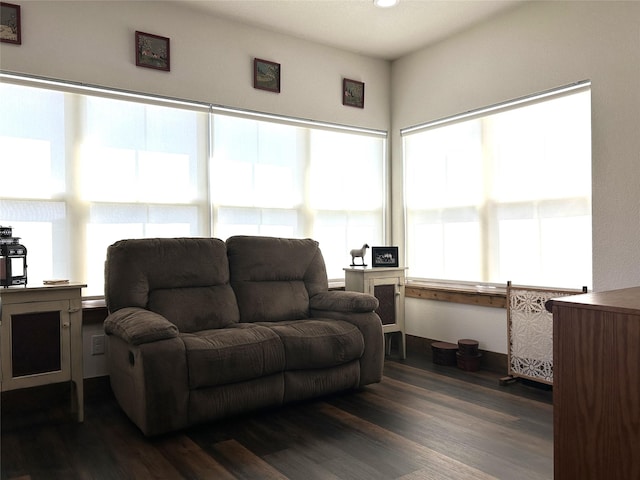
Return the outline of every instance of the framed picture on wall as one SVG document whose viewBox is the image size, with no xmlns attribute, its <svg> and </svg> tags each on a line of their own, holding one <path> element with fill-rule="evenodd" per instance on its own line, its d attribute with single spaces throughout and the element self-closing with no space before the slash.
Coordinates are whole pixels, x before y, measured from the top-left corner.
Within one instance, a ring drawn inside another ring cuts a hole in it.
<svg viewBox="0 0 640 480">
<path fill-rule="evenodd" d="M 21 44 L 21 9 L 20 5 L 2 2 L 0 2 L 0 42 L 16 44 Z"/>
<path fill-rule="evenodd" d="M 373 246 L 372 249 L 372 267 L 399 267 L 398 254 L 398 246 L 381 247 L 377 247 Z"/>
<path fill-rule="evenodd" d="M 364 88 L 365 84 L 361 82 L 344 78 L 343 81 L 343 105 L 361 108 L 364 108 Z"/>
<path fill-rule="evenodd" d="M 136 66 L 149 68 L 166 71 L 170 71 L 170 39 L 162 36 L 136 31 L 135 34 L 135 46 Z"/>
<path fill-rule="evenodd" d="M 265 60 L 254 58 L 253 79 L 253 84 L 254 88 L 279 93 L 280 89 L 281 65 L 277 63 Z"/>
</svg>

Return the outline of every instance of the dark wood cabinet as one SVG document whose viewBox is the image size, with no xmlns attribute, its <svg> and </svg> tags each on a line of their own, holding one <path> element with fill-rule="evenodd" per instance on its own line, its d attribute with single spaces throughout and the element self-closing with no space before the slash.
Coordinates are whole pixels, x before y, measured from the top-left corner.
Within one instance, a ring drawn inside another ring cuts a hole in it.
<svg viewBox="0 0 640 480">
<path fill-rule="evenodd" d="M 550 304 L 553 313 L 554 361 L 554 480 L 623 479 L 640 479 L 640 287 L 599 293 L 591 293 L 554 299 Z"/>
</svg>

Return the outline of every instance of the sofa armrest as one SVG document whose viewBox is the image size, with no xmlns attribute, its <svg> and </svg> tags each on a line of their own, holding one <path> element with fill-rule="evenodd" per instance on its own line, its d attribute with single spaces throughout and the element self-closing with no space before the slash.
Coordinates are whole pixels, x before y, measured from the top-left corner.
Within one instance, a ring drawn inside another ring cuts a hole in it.
<svg viewBox="0 0 640 480">
<path fill-rule="evenodd" d="M 126 342 L 133 345 L 138 345 L 177 337 L 179 332 L 177 326 L 170 322 L 163 316 L 145 309 L 137 307 L 126 307 L 112 313 L 105 319 L 104 324 L 105 332 L 109 335 L 114 335 L 120 338 Z"/>
<path fill-rule="evenodd" d="M 371 295 L 363 293 L 350 291 L 341 291 L 337 290 L 318 293 L 310 298 L 310 308 L 313 310 L 323 311 L 348 312 L 362 313 L 375 311 L 378 307 L 379 302 L 377 298 Z"/>
<path fill-rule="evenodd" d="M 372 383 L 380 382 L 383 374 L 384 358 L 384 336 L 382 328 L 382 323 L 379 316 L 374 312 L 366 312 L 350 313 L 344 312 L 311 310 L 312 318 L 322 318 L 346 321 L 356 326 L 362 333 L 365 347 L 364 352 L 360 360 L 360 385 L 363 386 Z"/>
<path fill-rule="evenodd" d="M 378 382 L 382 379 L 382 374 L 384 366 L 384 335 L 382 332 L 382 323 L 377 313 L 373 312 L 345 313 L 347 312 L 325 312 L 317 310 L 311 310 L 311 316 L 318 318 L 324 318 L 348 322 L 358 327 L 364 339 L 364 352 L 360 361 L 360 386 Z"/>
</svg>

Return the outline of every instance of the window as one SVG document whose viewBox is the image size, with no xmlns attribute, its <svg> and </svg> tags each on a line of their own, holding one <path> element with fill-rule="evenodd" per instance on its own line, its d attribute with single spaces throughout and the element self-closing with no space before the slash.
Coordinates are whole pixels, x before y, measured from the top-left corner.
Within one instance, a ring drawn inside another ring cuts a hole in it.
<svg viewBox="0 0 640 480">
<path fill-rule="evenodd" d="M 196 236 L 206 235 L 209 230 L 206 218 L 207 206 L 207 195 L 198 191 L 198 179 L 205 176 L 208 153 L 207 124 L 207 112 L 88 96 L 79 96 L 80 116 L 77 120 L 80 141 L 77 167 L 71 173 L 80 179 L 78 200 L 84 231 L 78 232 L 74 243 L 79 244 L 86 256 L 75 261 L 84 262 L 78 275 L 84 275 L 92 293 L 101 293 L 102 287 L 104 258 L 108 246 L 118 240 L 128 238 Z"/>
<path fill-rule="evenodd" d="M 560 91 L 482 112 L 403 131 L 405 174 L 405 203 L 407 227 L 407 266 L 412 277 L 475 282 L 504 283 L 509 280 L 522 284 L 574 287 L 591 282 L 591 177 L 590 92 L 587 84 L 579 87 Z"/>
<path fill-rule="evenodd" d="M 122 238 L 193 236 L 213 236 L 224 239 L 239 234 L 314 238 L 320 242 L 330 278 L 342 278 L 350 247 L 367 242 L 383 244 L 385 187 L 383 171 L 386 133 L 328 125 L 311 124 L 288 119 L 235 112 L 209 106 L 129 94 L 19 78 L 15 84 L 7 78 L 0 85 L 0 104 L 4 105 L 0 123 L 0 169 L 3 178 L 0 193 L 0 225 L 13 226 L 13 232 L 27 248 L 29 285 L 50 278 L 67 278 L 88 283 L 85 295 L 102 295 L 104 258 L 108 245 Z"/>
<path fill-rule="evenodd" d="M 211 171 L 211 192 L 214 209 L 214 230 L 221 239 L 236 234 L 313 238 L 320 243 L 329 278 L 339 279 L 344 277 L 343 268 L 350 259 L 348 253 L 353 246 L 368 242 L 383 243 L 384 197 L 385 193 L 383 169 L 385 139 L 377 135 L 295 126 L 238 117 L 215 115 L 213 123 L 213 155 Z"/>
<path fill-rule="evenodd" d="M 310 132 L 309 203 L 314 231 L 323 251 L 330 277 L 344 279 L 343 267 L 352 262 L 348 252 L 355 247 L 368 243 L 372 245 L 384 245 L 383 224 L 380 220 L 383 214 L 385 193 L 383 167 L 384 143 L 375 138 L 361 135 L 356 137 L 345 133 L 314 130 Z M 373 164 L 372 158 L 380 160 Z"/>
<path fill-rule="evenodd" d="M 206 222 L 207 195 L 198 192 L 198 177 L 206 175 L 208 150 L 207 137 L 207 110 L 193 111 L 40 88 L 0 84 L 0 99 L 6 110 L 0 121 L 0 151 L 7 153 L 0 157 L 3 185 L 0 195 L 0 225 L 13 226 L 13 232 L 27 248 L 28 276 L 30 285 L 48 278 L 71 278 L 88 282 L 90 294 L 102 294 L 103 266 L 107 245 L 123 238 L 202 235 L 209 231 Z"/>
</svg>

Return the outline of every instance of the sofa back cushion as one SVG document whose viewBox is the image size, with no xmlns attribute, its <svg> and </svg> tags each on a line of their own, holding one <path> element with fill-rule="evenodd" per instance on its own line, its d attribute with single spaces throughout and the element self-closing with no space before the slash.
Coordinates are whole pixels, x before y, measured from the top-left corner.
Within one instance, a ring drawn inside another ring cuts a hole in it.
<svg viewBox="0 0 640 480">
<path fill-rule="evenodd" d="M 105 297 L 110 313 L 125 307 L 138 307 L 145 308 L 160 314 L 176 325 L 181 332 L 192 332 L 207 329 L 220 328 L 239 321 L 239 313 L 234 293 L 229 282 L 230 278 L 226 247 L 222 240 L 211 238 L 124 239 L 108 247 L 105 268 Z"/>
<path fill-rule="evenodd" d="M 231 281 L 239 306 L 241 322 L 297 320 L 309 317 L 309 297 L 328 290 L 328 284 L 325 264 L 318 243 L 311 239 L 292 239 L 252 236 L 234 236 L 227 239 L 227 248 Z"/>
</svg>

